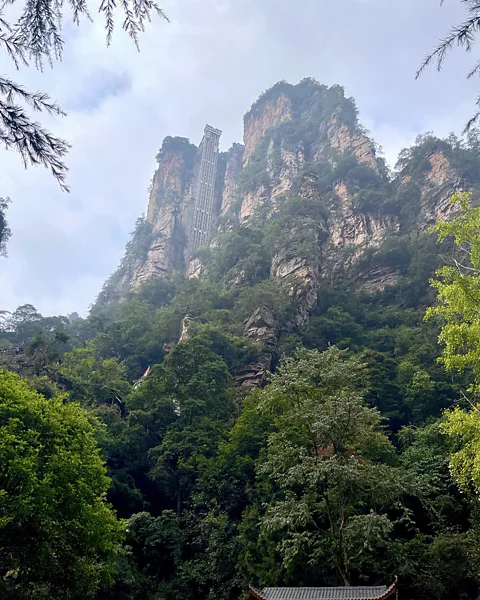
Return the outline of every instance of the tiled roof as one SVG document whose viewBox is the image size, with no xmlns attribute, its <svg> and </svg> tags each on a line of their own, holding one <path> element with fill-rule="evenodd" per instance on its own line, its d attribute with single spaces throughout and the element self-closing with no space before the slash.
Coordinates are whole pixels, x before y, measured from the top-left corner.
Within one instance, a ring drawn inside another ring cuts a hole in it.
<svg viewBox="0 0 480 600">
<path fill-rule="evenodd" d="M 376 600 L 385 597 L 388 589 L 387 586 L 361 586 L 359 587 L 284 587 L 264 588 L 257 592 L 263 600 Z"/>
</svg>

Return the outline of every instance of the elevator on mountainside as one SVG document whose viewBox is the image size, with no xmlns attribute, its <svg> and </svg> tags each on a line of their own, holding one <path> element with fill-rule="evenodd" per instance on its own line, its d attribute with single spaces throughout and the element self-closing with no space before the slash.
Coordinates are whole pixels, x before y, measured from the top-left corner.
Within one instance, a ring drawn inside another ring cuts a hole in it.
<svg viewBox="0 0 480 600">
<path fill-rule="evenodd" d="M 194 202 L 193 215 L 190 232 L 188 239 L 188 257 L 199 247 L 206 244 L 210 241 L 211 231 L 212 224 L 215 216 L 215 185 L 217 169 L 219 144 L 220 137 L 222 132 L 206 124 L 204 131 L 204 135 L 199 150 L 200 159 L 197 165 L 195 175 L 193 189 Z"/>
</svg>

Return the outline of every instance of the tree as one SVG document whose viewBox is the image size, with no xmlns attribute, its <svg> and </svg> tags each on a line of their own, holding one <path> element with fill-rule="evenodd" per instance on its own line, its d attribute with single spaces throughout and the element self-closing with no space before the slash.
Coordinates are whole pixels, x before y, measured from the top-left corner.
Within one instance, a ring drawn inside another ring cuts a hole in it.
<svg viewBox="0 0 480 600">
<path fill-rule="evenodd" d="M 453 476 L 462 490 L 468 492 L 472 492 L 477 496 L 480 490 L 480 426 L 479 409 L 478 405 L 468 412 L 457 407 L 448 413 L 446 420 L 443 425 L 443 431 L 457 442 L 455 450 L 451 455 L 450 464 L 450 468 Z"/>
<path fill-rule="evenodd" d="M 80 348 L 64 355 L 63 362 L 59 369 L 61 380 L 73 401 L 81 402 L 85 406 L 97 406 L 102 404 L 119 405 L 123 413 L 123 398 L 129 393 L 131 388 L 125 377 L 125 369 L 115 358 L 103 359 L 95 352 L 95 350 L 90 342 L 84 348 Z"/>
<path fill-rule="evenodd" d="M 260 536 L 272 536 L 285 570 L 302 563 L 335 569 L 341 582 L 350 586 L 354 577 L 372 568 L 393 532 L 395 521 L 390 512 L 402 495 L 413 489 L 407 473 L 396 466 L 393 447 L 381 430 L 379 412 L 365 404 L 357 383 L 363 376 L 363 365 L 355 358 L 346 359 L 338 349 L 332 347 L 324 352 L 300 350 L 292 357 L 284 360 L 268 387 L 261 393 L 258 412 L 273 414 L 277 429 L 268 435 L 267 449 L 256 466 L 260 482 L 266 478 L 270 495 L 266 510 L 260 521 Z"/>
<path fill-rule="evenodd" d="M 32 304 L 26 304 L 18 307 L 2 324 L 2 329 L 6 338 L 19 346 L 23 346 L 29 343 L 42 329 L 42 316 Z"/>
<path fill-rule="evenodd" d="M 17 150 L 21 155 L 25 166 L 41 164 L 48 168 L 64 190 L 68 189 L 65 182 L 67 168 L 63 159 L 69 147 L 66 142 L 54 136 L 28 115 L 23 105 L 29 106 L 35 111 L 40 112 L 44 111 L 54 115 L 65 115 L 61 108 L 44 93 L 27 91 L 20 85 L 5 76 L 0 76 L 0 142 L 5 148 Z M 6 16 L 6 7 L 14 2 L 3 4 L 0 10 L 0 43 L 15 66 L 33 64 L 41 70 L 46 62 L 52 65 L 54 60 L 61 60 L 64 44 L 62 29 L 64 17 L 64 1 L 47 0 L 41 3 L 25 2 L 18 19 L 13 25 Z M 120 4 L 124 17 L 123 28 L 138 47 L 138 37 L 155 13 L 166 19 L 165 14 L 153 0 L 123 0 Z M 107 45 L 111 41 L 115 25 L 114 12 L 116 5 L 115 0 L 101 0 L 99 11 L 105 19 Z M 70 4 L 74 23 L 79 25 L 81 17 L 91 19 L 90 12 L 86 0 L 72 0 Z"/>
<path fill-rule="evenodd" d="M 64 404 L 61 398 L 48 400 L 31 390 L 13 374 L 0 371 L 0 594 L 2 598 L 51 600 L 91 598 L 99 587 L 108 585 L 112 579 L 123 530 L 111 509 L 103 500 L 110 483 L 94 437 L 94 429 L 79 405 L 71 403 Z"/>
<path fill-rule="evenodd" d="M 439 317 L 443 325 L 438 339 L 444 346 L 440 360 L 444 363 L 447 369 L 460 371 L 471 370 L 474 379 L 468 391 L 477 396 L 480 390 L 480 208 L 471 205 L 471 194 L 460 193 L 453 196 L 451 202 L 458 205 L 459 214 L 449 222 L 439 223 L 432 229 L 437 232 L 440 242 L 452 237 L 459 251 L 451 255 L 448 265 L 438 270 L 436 279 L 432 280 L 432 285 L 437 291 L 437 305 L 427 309 L 426 318 Z M 445 433 L 457 440 L 457 447 L 451 458 L 450 466 L 455 479 L 462 488 L 480 492 L 480 435 L 479 406 L 470 402 L 471 410 L 467 412 L 458 407 L 446 414 L 446 420 L 443 426 Z"/>
<path fill-rule="evenodd" d="M 441 70 L 448 54 L 455 46 L 461 47 L 466 51 L 471 51 L 475 42 L 476 34 L 480 27 L 480 3 L 476 0 L 462 0 L 467 10 L 468 16 L 466 20 L 460 24 L 453 26 L 450 32 L 440 41 L 435 49 L 430 53 L 426 57 L 417 73 L 417 79 L 426 68 L 433 63 L 434 63 L 439 71 Z M 479 109 L 468 122 L 465 128 L 466 132 L 477 122 L 480 117 L 480 111 Z M 468 74 L 468 78 L 478 75 L 480 75 L 480 59 Z M 480 107 L 480 95 L 476 101 L 477 107 Z"/>
<path fill-rule="evenodd" d="M 416 528 L 411 527 L 402 549 L 398 554 L 402 559 L 396 572 L 402 579 L 402 592 L 408 596 L 443 598 L 457 598 L 475 596 L 477 592 L 476 580 L 479 566 L 478 543 L 478 513 L 475 506 L 465 494 L 461 494 L 454 482 L 449 467 L 449 460 L 454 440 L 444 435 L 442 421 L 437 421 L 423 428 L 406 427 L 400 432 L 399 439 L 402 449 L 401 462 L 421 483 L 423 492 L 420 504 L 412 498 L 409 504 L 412 522 L 416 523 Z"/>
<path fill-rule="evenodd" d="M 193 340 L 179 344 L 169 355 L 163 365 L 159 365 L 150 376 L 152 383 L 156 383 L 156 395 L 171 399 L 177 418 L 167 430 L 159 446 L 152 451 L 157 460 L 157 464 L 153 470 L 153 474 L 174 497 L 178 516 L 182 512 L 184 500 L 190 493 L 206 459 L 214 456 L 220 441 L 225 436 L 226 426 L 233 412 L 233 406 L 230 375 L 226 364 L 211 348 L 212 342 L 197 335 Z"/>
<path fill-rule="evenodd" d="M 426 320 L 437 316 L 443 324 L 439 338 L 440 343 L 444 345 L 441 360 L 447 369 L 462 371 L 466 369 L 472 369 L 476 381 L 480 381 L 480 314 L 478 309 L 480 301 L 480 207 L 471 206 L 471 193 L 456 193 L 450 201 L 460 209 L 458 215 L 450 221 L 438 223 L 432 230 L 437 233 L 440 243 L 452 237 L 457 249 L 447 260 L 447 265 L 436 271 L 436 278 L 430 283 L 437 291 L 437 305 L 429 308 L 426 314 Z M 472 387 L 474 391 L 480 389 L 475 382 Z"/>
</svg>

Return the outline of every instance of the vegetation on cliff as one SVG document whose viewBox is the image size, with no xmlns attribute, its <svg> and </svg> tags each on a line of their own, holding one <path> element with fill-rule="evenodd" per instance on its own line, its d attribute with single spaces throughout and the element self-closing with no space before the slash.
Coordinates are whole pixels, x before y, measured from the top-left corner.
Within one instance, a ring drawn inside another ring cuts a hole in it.
<svg viewBox="0 0 480 600">
<path fill-rule="evenodd" d="M 153 223 L 140 219 L 122 265 L 87 318 L 44 317 L 31 305 L 22 306 L 0 322 L 0 409 L 7 434 L 0 443 L 18 474 L 0 471 L 0 584 L 12 598 L 56 598 L 67 585 L 71 599 L 121 600 L 236 600 L 252 584 L 301 586 L 385 583 L 398 574 L 403 595 L 415 599 L 476 599 L 480 574 L 478 495 L 478 348 L 477 339 L 478 213 L 476 192 L 480 151 L 475 135 L 465 142 L 426 136 L 401 154 L 396 174 L 387 171 L 358 124 L 355 108 L 338 87 L 326 88 L 308 79 L 296 87 L 282 82 L 262 98 L 247 118 L 257 115 L 273 95 L 284 94 L 292 105 L 292 119 L 269 129 L 252 155 L 238 199 L 266 184 L 259 178 L 266 164 L 270 186 L 286 163 L 281 153 L 301 144 L 309 158 L 290 176 L 288 189 L 256 206 L 249 221 L 218 234 L 213 245 L 198 249 L 194 257 L 202 263 L 201 278 L 188 278 L 181 270 L 147 280 L 140 289 L 111 294 L 152 247 Z M 341 105 L 345 113 L 332 135 L 347 127 L 341 150 L 326 142 L 324 126 Z M 29 560 L 32 550 L 20 529 L 30 522 L 43 553 Z M 446 199 L 456 187 L 470 188 L 474 194 L 450 205 Z M 190 149 L 187 140 L 168 138 L 161 152 Z M 56 505 L 56 492 L 63 486 L 72 493 L 72 504 Z M 48 480 L 54 500 L 33 492 Z M 437 226 L 439 240 L 426 226 L 439 219 L 450 219 Z M 61 527 L 55 522 L 52 511 L 62 515 Z M 439 268 L 433 288 L 428 281 Z M 32 509 L 24 521 L 23 506 Z"/>
</svg>

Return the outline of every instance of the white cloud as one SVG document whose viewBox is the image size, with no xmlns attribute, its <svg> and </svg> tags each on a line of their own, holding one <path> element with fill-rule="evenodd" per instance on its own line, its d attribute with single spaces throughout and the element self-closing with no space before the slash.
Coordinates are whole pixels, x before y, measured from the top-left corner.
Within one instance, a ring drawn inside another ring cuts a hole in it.
<svg viewBox="0 0 480 600">
<path fill-rule="evenodd" d="M 362 118 L 392 163 L 399 149 L 412 142 L 418 133 L 432 128 L 444 135 L 451 130 L 459 131 L 473 107 L 477 83 L 464 80 L 471 58 L 460 54 L 453 56 L 444 75 L 429 72 L 416 83 L 413 74 L 423 55 L 462 13 L 461 7 L 452 4 L 439 9 L 437 0 L 406 0 L 402 3 L 306 0 L 296 8 L 286 0 L 185 0 L 181 3 L 170 1 L 164 6 L 172 21 L 168 24 L 157 20 L 142 38 L 140 55 L 119 27 L 110 49 L 106 49 L 102 21 L 69 28 L 64 61 L 41 74 L 32 69 L 13 73 L 7 62 L 0 62 L 0 68 L 21 80 L 28 87 L 47 91 L 69 111 L 67 119 L 45 119 L 50 128 L 73 144 L 68 158 L 70 195 L 63 194 L 45 169 L 24 170 L 17 155 L 3 152 L 0 195 L 12 197 L 9 219 L 14 235 L 9 246 L 9 259 L 0 259 L 0 307 L 13 309 L 18 303 L 32 302 L 45 314 L 85 311 L 119 261 L 136 217 L 145 210 L 147 189 L 155 164 L 154 157 L 165 135 L 182 135 L 198 143 L 206 121 L 224 130 L 223 147 L 242 138 L 242 116 L 259 94 L 279 79 L 297 80 L 309 75 L 327 84 L 340 83 L 357 99 Z"/>
</svg>

